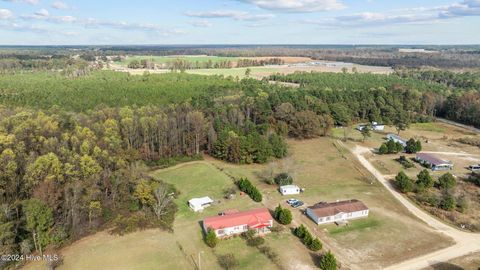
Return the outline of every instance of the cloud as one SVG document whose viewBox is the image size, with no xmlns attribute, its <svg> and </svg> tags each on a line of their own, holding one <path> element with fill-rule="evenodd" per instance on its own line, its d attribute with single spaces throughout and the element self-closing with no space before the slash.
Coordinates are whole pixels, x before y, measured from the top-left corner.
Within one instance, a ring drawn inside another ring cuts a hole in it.
<svg viewBox="0 0 480 270">
<path fill-rule="evenodd" d="M 196 21 L 189 23 L 193 26 L 197 27 L 201 27 L 206 28 L 211 27 L 214 25 L 210 22 L 205 20 L 200 20 L 202 21 Z"/>
<path fill-rule="evenodd" d="M 315 12 L 324 11 L 337 10 L 345 8 L 344 4 L 338 0 L 236 0 L 238 1 L 255 5 L 260 8 L 270 10 L 278 11 L 282 12 L 301 13 Z"/>
<path fill-rule="evenodd" d="M 247 12 L 241 11 L 235 11 L 217 10 L 219 11 L 196 12 L 185 12 L 184 14 L 189 17 L 206 18 L 214 19 L 215 18 L 229 18 L 237 20 L 246 21 L 257 21 L 266 20 L 276 17 L 272 14 L 258 14 L 254 15 Z"/>
<path fill-rule="evenodd" d="M 7 2 L 24 3 L 26 3 L 31 5 L 35 5 L 39 4 L 40 1 L 38 0 L 3 0 L 1 1 Z"/>
<path fill-rule="evenodd" d="M 301 22 L 308 24 L 314 24 L 324 28 L 355 27 L 376 27 L 380 25 L 405 24 L 416 24 L 437 23 L 449 19 L 471 16 L 480 16 L 480 0 L 466 0 L 449 5 L 433 7 L 429 8 L 425 7 L 421 7 L 398 10 L 395 10 L 383 13 L 366 12 L 355 14 L 317 20 L 302 20 Z"/>
<path fill-rule="evenodd" d="M 13 14 L 10 10 L 6 9 L 0 9 L 0 20 L 5 20 L 13 18 Z"/>
<path fill-rule="evenodd" d="M 52 8 L 60 10 L 65 10 L 69 9 L 69 6 L 64 2 L 60 1 L 56 1 L 51 4 L 51 6 Z"/>
</svg>

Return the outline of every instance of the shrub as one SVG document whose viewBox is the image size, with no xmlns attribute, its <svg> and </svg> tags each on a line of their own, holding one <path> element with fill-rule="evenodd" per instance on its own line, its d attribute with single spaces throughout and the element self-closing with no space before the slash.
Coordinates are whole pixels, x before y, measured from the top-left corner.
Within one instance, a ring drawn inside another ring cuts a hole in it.
<svg viewBox="0 0 480 270">
<path fill-rule="evenodd" d="M 236 182 L 237 185 L 242 192 L 244 192 L 249 195 L 252 199 L 253 200 L 257 202 L 261 202 L 262 200 L 262 195 L 258 189 L 246 178 L 242 178 Z"/>
<path fill-rule="evenodd" d="M 235 257 L 233 253 L 226 253 L 228 254 L 218 256 L 218 262 L 220 266 L 224 269 L 229 270 L 227 269 L 232 269 L 238 266 L 239 264 L 238 260 Z"/>
<path fill-rule="evenodd" d="M 318 251 L 322 249 L 323 245 L 319 239 L 317 238 L 315 238 L 310 244 L 308 247 L 310 250 L 314 251 Z"/>
<path fill-rule="evenodd" d="M 337 266 L 337 262 L 335 256 L 329 251 L 321 257 L 319 263 L 319 267 L 323 270 L 336 270 Z"/>
<path fill-rule="evenodd" d="M 404 193 L 407 193 L 412 191 L 414 186 L 413 183 L 413 181 L 402 171 L 396 176 L 395 180 L 395 184 L 400 191 Z"/>
<path fill-rule="evenodd" d="M 446 194 L 442 199 L 442 200 L 440 203 L 440 208 L 447 211 L 451 211 L 455 209 L 456 205 L 456 201 L 454 197 L 450 194 Z"/>
<path fill-rule="evenodd" d="M 256 236 L 258 237 L 247 238 L 247 245 L 255 247 L 257 247 L 265 243 L 265 239 L 261 237 Z"/>
<path fill-rule="evenodd" d="M 289 185 L 291 185 L 293 182 L 293 178 L 287 173 L 279 173 L 275 178 L 275 183 L 280 186 Z"/>
<path fill-rule="evenodd" d="M 412 153 L 416 153 L 420 151 L 421 151 L 422 148 L 420 140 L 416 141 L 412 138 L 411 139 L 407 141 L 405 149 L 406 152 L 411 154 Z"/>
<path fill-rule="evenodd" d="M 417 188 L 421 191 L 422 191 L 430 189 L 434 184 L 434 180 L 430 174 L 428 170 L 424 169 L 417 175 L 417 182 L 416 180 Z"/>
<path fill-rule="evenodd" d="M 209 229 L 206 235 L 205 236 L 205 242 L 209 247 L 213 248 L 217 245 L 218 241 L 218 239 L 214 231 Z"/>
<path fill-rule="evenodd" d="M 440 177 L 438 181 L 439 187 L 440 187 L 447 190 L 454 188 L 456 184 L 456 181 L 455 177 L 451 174 L 450 173 L 446 173 Z"/>
<path fill-rule="evenodd" d="M 384 142 L 379 149 L 379 153 L 383 155 L 386 154 L 388 154 L 388 148 L 386 144 Z"/>
<path fill-rule="evenodd" d="M 313 238 L 310 232 L 308 231 L 307 230 L 302 240 L 303 243 L 308 247 L 310 246 L 313 240 Z"/>
<path fill-rule="evenodd" d="M 467 198 L 463 195 L 457 199 L 457 205 L 459 212 L 464 213 L 468 210 L 469 204 Z"/>
<path fill-rule="evenodd" d="M 267 246 L 262 246 L 258 247 L 258 250 L 270 259 L 272 262 L 276 263 L 278 259 L 278 255 L 271 247 Z"/>
<path fill-rule="evenodd" d="M 414 166 L 415 165 L 404 156 L 400 156 L 397 160 L 405 169 L 413 168 Z"/>
<path fill-rule="evenodd" d="M 283 208 L 279 205 L 278 205 L 274 213 L 275 218 L 280 224 L 287 225 L 291 223 L 292 219 L 292 214 L 290 210 L 285 208 Z"/>
<path fill-rule="evenodd" d="M 302 224 L 300 226 L 294 229 L 294 234 L 298 237 L 302 239 L 305 235 L 307 231 L 306 227 Z"/>
</svg>

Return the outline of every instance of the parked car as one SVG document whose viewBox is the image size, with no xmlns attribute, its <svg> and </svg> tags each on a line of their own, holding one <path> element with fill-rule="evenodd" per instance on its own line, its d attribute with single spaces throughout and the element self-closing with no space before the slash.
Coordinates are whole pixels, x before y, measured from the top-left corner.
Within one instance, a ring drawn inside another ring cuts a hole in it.
<svg viewBox="0 0 480 270">
<path fill-rule="evenodd" d="M 470 164 L 469 169 L 474 172 L 480 171 L 480 164 L 476 165 L 471 165 Z"/>
<path fill-rule="evenodd" d="M 297 208 L 304 205 L 304 202 L 302 201 L 298 201 L 290 205 L 293 206 L 291 207 Z"/>
<path fill-rule="evenodd" d="M 296 199 L 289 199 L 288 198 L 287 203 L 291 205 L 298 202 L 298 200 Z"/>
</svg>

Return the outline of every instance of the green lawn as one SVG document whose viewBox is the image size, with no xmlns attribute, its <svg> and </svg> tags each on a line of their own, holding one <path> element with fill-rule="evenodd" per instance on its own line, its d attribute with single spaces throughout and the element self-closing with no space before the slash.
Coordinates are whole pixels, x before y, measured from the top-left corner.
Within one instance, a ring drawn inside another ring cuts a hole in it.
<svg viewBox="0 0 480 270">
<path fill-rule="evenodd" d="M 191 74 L 206 75 L 219 75 L 237 77 L 237 76 L 241 79 L 245 77 L 245 73 L 247 69 L 248 68 L 232 68 L 228 69 L 197 69 L 187 70 L 186 72 Z M 251 76 L 258 76 L 263 75 L 267 73 L 272 73 L 281 72 L 281 70 L 280 69 L 265 67 L 250 67 L 251 73 L 250 77 Z"/>
</svg>

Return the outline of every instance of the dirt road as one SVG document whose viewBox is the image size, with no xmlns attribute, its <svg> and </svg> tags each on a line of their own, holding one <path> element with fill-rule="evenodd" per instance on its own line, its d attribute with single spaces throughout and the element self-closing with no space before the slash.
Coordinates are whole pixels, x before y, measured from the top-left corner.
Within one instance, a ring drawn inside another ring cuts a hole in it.
<svg viewBox="0 0 480 270">
<path fill-rule="evenodd" d="M 475 252 L 480 251 L 480 234 L 470 233 L 464 232 L 447 225 L 420 209 L 406 198 L 395 190 L 391 183 L 387 179 L 387 177 L 379 172 L 364 156 L 365 153 L 368 153 L 372 150 L 365 147 L 357 146 L 353 151 L 353 153 L 364 167 L 378 179 L 392 195 L 414 215 L 429 225 L 432 231 L 442 233 L 451 238 L 457 243 L 450 247 L 440 250 L 387 267 L 388 270 L 408 270 L 421 269 L 442 262 L 446 262 L 452 259 Z"/>
</svg>

